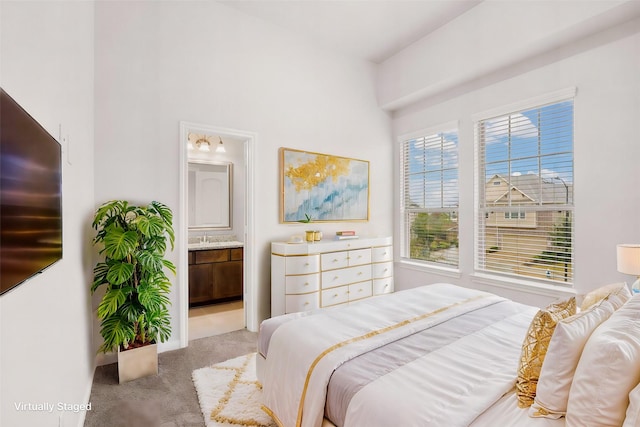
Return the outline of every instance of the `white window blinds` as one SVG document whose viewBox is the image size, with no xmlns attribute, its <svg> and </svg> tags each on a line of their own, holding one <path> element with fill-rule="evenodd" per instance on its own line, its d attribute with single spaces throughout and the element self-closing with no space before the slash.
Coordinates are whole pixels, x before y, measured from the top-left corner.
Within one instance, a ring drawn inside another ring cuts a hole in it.
<svg viewBox="0 0 640 427">
<path fill-rule="evenodd" d="M 573 280 L 573 221 L 574 217 L 573 198 L 574 185 L 573 144 L 573 99 L 477 121 L 477 168 L 479 172 L 477 194 L 478 214 L 476 222 L 476 270 L 539 279 L 560 284 L 571 284 Z"/>
<path fill-rule="evenodd" d="M 457 129 L 404 140 L 401 146 L 402 167 L 403 175 L 402 183 L 403 251 L 403 258 L 458 267 L 458 140 Z"/>
</svg>

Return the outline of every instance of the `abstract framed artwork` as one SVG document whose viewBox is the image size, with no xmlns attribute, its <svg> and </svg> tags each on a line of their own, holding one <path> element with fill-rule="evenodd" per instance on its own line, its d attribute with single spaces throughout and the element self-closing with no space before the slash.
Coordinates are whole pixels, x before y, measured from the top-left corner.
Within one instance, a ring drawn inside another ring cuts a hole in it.
<svg viewBox="0 0 640 427">
<path fill-rule="evenodd" d="M 313 222 L 368 221 L 369 217 L 369 161 L 285 148 L 280 148 L 281 204 L 281 223 L 306 222 L 310 217 Z"/>
</svg>

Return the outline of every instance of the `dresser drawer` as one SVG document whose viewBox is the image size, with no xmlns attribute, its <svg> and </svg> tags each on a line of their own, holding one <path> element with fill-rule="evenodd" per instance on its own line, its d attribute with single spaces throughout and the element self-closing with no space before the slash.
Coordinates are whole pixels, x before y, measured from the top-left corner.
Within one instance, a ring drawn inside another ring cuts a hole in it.
<svg viewBox="0 0 640 427">
<path fill-rule="evenodd" d="M 352 301 L 372 296 L 372 283 L 369 279 L 369 281 L 362 282 L 349 285 L 349 301 Z"/>
<path fill-rule="evenodd" d="M 299 256 L 287 257 L 285 261 L 285 274 L 287 275 L 306 274 L 319 272 L 320 268 L 319 255 L 311 255 L 307 256 Z"/>
<path fill-rule="evenodd" d="M 217 249 L 215 250 L 201 250 L 195 251 L 195 263 L 198 264 L 205 263 L 224 262 L 229 260 L 229 249 Z"/>
<path fill-rule="evenodd" d="M 270 274 L 271 316 L 300 311 L 306 311 L 329 306 L 347 305 L 353 302 L 364 300 L 371 296 L 393 292 L 394 255 L 391 237 L 364 237 L 352 240 L 325 239 L 318 242 L 308 242 L 294 245 L 286 242 L 271 242 L 271 270 Z"/>
<path fill-rule="evenodd" d="M 381 279 L 373 279 L 373 295 L 379 295 L 393 292 L 394 290 L 393 278 L 391 277 Z"/>
<path fill-rule="evenodd" d="M 391 246 L 385 246 L 383 247 L 378 247 L 372 248 L 372 262 L 379 262 L 392 261 L 393 257 L 393 252 Z"/>
<path fill-rule="evenodd" d="M 321 254 L 321 262 L 322 270 L 327 270 L 343 268 L 349 266 L 349 251 L 342 251 L 340 252 L 336 252 Z"/>
<path fill-rule="evenodd" d="M 285 281 L 285 290 L 286 294 L 298 294 L 307 293 L 311 292 L 318 291 L 320 287 L 320 273 L 314 273 L 316 274 L 304 275 L 286 276 Z"/>
<path fill-rule="evenodd" d="M 393 275 L 393 262 L 386 262 L 382 263 L 373 264 L 372 267 L 373 274 L 373 278 L 380 278 L 389 277 Z"/>
<path fill-rule="evenodd" d="M 325 289 L 371 279 L 371 264 L 366 265 L 346 268 L 337 270 L 325 271 L 322 272 L 322 288 Z"/>
<path fill-rule="evenodd" d="M 343 286 L 335 288 L 322 291 L 322 306 L 324 307 L 348 302 L 349 298 L 349 286 Z"/>
<path fill-rule="evenodd" d="M 286 295 L 285 306 L 286 304 L 285 312 L 288 313 L 304 311 L 312 310 L 320 308 L 319 293 L 315 292 L 315 293 L 296 295 Z"/>
<path fill-rule="evenodd" d="M 366 264 L 370 264 L 372 255 L 371 256 L 371 251 L 370 247 L 365 249 L 353 250 L 349 251 L 348 260 L 349 258 L 349 266 L 354 266 Z"/>
</svg>

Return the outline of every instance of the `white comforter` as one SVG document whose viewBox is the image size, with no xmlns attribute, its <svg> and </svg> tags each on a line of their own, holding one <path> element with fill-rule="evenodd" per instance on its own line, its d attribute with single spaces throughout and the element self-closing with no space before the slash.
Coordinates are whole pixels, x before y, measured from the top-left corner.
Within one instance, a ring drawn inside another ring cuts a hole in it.
<svg viewBox="0 0 640 427">
<path fill-rule="evenodd" d="M 265 369 L 263 396 L 265 408 L 281 426 L 319 427 L 322 422 L 327 384 L 332 373 L 340 364 L 364 352 L 476 309 L 494 304 L 505 299 L 490 294 L 446 284 L 436 284 L 367 300 L 344 309 L 307 317 L 284 324 L 275 331 L 271 339 Z M 380 426 L 399 425 L 442 426 L 467 425 L 513 386 L 520 348 L 524 334 L 536 309 L 523 306 L 523 312 L 487 327 L 412 362 L 368 384 L 352 398 L 344 426 Z"/>
</svg>

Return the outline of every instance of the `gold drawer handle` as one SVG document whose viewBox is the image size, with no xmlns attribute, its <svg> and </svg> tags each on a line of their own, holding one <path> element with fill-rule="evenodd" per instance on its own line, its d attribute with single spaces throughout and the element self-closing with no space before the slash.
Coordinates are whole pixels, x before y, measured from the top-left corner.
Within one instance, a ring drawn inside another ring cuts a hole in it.
<svg viewBox="0 0 640 427">
<path fill-rule="evenodd" d="M 310 304 L 308 301 L 304 303 L 305 306 Z"/>
<path fill-rule="evenodd" d="M 389 284 L 385 284 L 384 288 L 388 288 L 389 286 Z"/>
<path fill-rule="evenodd" d="M 338 297 L 338 294 L 334 294 L 334 298 Z"/>
<path fill-rule="evenodd" d="M 309 286 L 309 282 L 305 282 L 304 285 L 305 286 Z"/>
<path fill-rule="evenodd" d="M 335 280 L 339 279 L 339 276 L 334 276 L 333 280 Z"/>
<path fill-rule="evenodd" d="M 339 259 L 333 259 L 332 263 L 333 261 L 334 263 L 339 261 L 337 260 Z"/>
<path fill-rule="evenodd" d="M 364 273 L 362 272 L 358 272 L 358 275 L 362 275 Z"/>
</svg>

